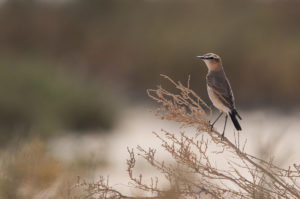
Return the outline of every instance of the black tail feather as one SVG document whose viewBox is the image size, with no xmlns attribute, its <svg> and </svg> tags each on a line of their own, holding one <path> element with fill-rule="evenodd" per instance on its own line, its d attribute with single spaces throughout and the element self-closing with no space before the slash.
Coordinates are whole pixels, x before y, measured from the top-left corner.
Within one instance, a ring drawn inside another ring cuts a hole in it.
<svg viewBox="0 0 300 199">
<path fill-rule="evenodd" d="M 234 111 L 229 112 L 229 114 L 234 125 L 237 131 L 238 129 L 238 131 L 242 130 L 242 129 L 236 117 L 237 115 L 240 119 L 240 117 L 236 110 L 232 110 Z"/>
</svg>

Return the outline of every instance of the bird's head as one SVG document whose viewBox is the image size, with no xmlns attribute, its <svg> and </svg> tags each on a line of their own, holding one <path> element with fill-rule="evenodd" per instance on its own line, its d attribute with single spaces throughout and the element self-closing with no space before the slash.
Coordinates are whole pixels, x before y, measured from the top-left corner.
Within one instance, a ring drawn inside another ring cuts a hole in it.
<svg viewBox="0 0 300 199">
<path fill-rule="evenodd" d="M 217 55 L 213 53 L 207 53 L 201 56 L 197 56 L 197 58 L 202 59 L 205 63 L 207 66 L 209 70 L 218 70 L 222 68 L 222 64 L 220 56 Z"/>
</svg>

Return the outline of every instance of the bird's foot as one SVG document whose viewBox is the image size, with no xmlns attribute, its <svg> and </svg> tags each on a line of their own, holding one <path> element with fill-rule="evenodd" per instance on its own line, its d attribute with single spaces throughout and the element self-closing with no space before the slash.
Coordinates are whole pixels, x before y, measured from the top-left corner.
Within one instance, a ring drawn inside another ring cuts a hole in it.
<svg viewBox="0 0 300 199">
<path fill-rule="evenodd" d="M 221 141 L 225 140 L 224 139 L 224 131 L 221 136 Z"/>
<path fill-rule="evenodd" d="M 210 131 L 214 130 L 213 129 L 214 124 L 212 123 L 210 122 L 212 121 L 209 121 Z"/>
</svg>

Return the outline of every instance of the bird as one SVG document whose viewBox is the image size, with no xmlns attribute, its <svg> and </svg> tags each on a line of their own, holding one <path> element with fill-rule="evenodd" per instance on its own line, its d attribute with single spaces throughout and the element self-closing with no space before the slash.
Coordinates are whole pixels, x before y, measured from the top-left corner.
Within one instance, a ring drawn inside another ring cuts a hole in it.
<svg viewBox="0 0 300 199">
<path fill-rule="evenodd" d="M 223 114 L 225 114 L 225 122 L 222 135 L 222 139 L 224 138 L 225 130 L 228 117 L 229 115 L 237 131 L 241 131 L 242 129 L 239 123 L 238 119 L 242 119 L 236 109 L 234 95 L 227 77 L 224 71 L 222 63 L 221 57 L 213 53 L 208 53 L 196 57 L 204 61 L 208 69 L 208 72 L 206 77 L 207 89 L 208 94 L 210 99 L 215 107 L 220 111 L 220 114 L 213 123 L 210 123 L 211 130 L 214 125 Z"/>
</svg>

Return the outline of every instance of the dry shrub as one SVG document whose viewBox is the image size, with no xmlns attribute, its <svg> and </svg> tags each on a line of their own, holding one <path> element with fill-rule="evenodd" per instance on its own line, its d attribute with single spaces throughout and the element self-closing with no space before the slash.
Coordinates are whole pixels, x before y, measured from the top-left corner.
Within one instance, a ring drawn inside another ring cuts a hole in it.
<svg viewBox="0 0 300 199">
<path fill-rule="evenodd" d="M 193 127 L 196 133 L 193 135 L 187 135 L 184 131 L 179 135 L 164 130 L 160 133 L 153 133 L 161 141 L 163 149 L 168 152 L 177 164 L 172 164 L 161 161 L 156 158 L 156 150 L 151 148 L 147 149 L 140 146 L 137 147 L 137 153 L 132 149 L 128 149 L 129 155 L 127 162 L 130 185 L 145 192 L 145 197 L 128 196 L 121 193 L 113 187 L 110 186 L 107 178 L 101 177 L 100 180 L 93 183 L 89 183 L 79 180 L 75 187 L 85 188 L 89 195 L 85 198 L 97 198 L 101 199 L 116 198 L 210 198 L 300 198 L 300 189 L 299 185 L 300 169 L 300 165 L 294 164 L 286 169 L 278 167 L 270 161 L 263 160 L 257 157 L 248 154 L 245 150 L 246 141 L 242 141 L 238 133 L 234 133 L 234 142 L 225 137 L 222 141 L 221 134 L 216 130 L 210 128 L 209 122 L 205 109 L 210 110 L 203 100 L 193 91 L 189 87 L 189 83 L 185 86 L 179 82 L 175 82 L 167 76 L 162 76 L 173 84 L 178 91 L 178 94 L 171 93 L 160 86 L 156 89 L 147 91 L 150 98 L 151 98 L 160 105 L 155 114 L 162 119 L 179 122 L 185 127 Z M 142 174 L 138 175 L 134 175 L 134 169 L 136 164 L 137 156 L 144 158 L 148 164 L 157 169 L 159 173 L 163 175 L 170 185 L 166 187 L 159 183 L 159 179 L 155 177 L 150 179 L 148 183 L 143 180 Z M 221 166 L 216 165 L 221 162 Z"/>
<path fill-rule="evenodd" d="M 29 141 L 16 143 L 16 144 L 9 148 L 3 149 L 0 152 L 0 198 L 7 199 L 64 199 L 69 198 L 76 194 L 76 196 L 85 194 L 78 190 L 72 192 L 72 196 L 69 189 L 76 179 L 75 175 L 81 175 L 87 177 L 94 175 L 95 169 L 100 167 L 105 163 L 103 159 L 98 161 L 91 158 L 81 158 L 80 156 L 76 157 L 70 161 L 63 161 L 55 156 L 49 149 L 49 146 L 43 141 L 37 138 L 31 138 Z"/>
<path fill-rule="evenodd" d="M 44 143 L 38 139 L 34 139 L 29 142 L 23 145 L 19 146 L 14 146 L 15 148 L 2 153 L 0 161 L 1 174 L 0 179 L 0 198 L 23 198 L 21 199 L 33 198 L 41 192 L 50 189 L 56 182 L 62 172 L 62 168 L 58 161 L 51 156 L 47 153 L 47 149 Z"/>
</svg>

